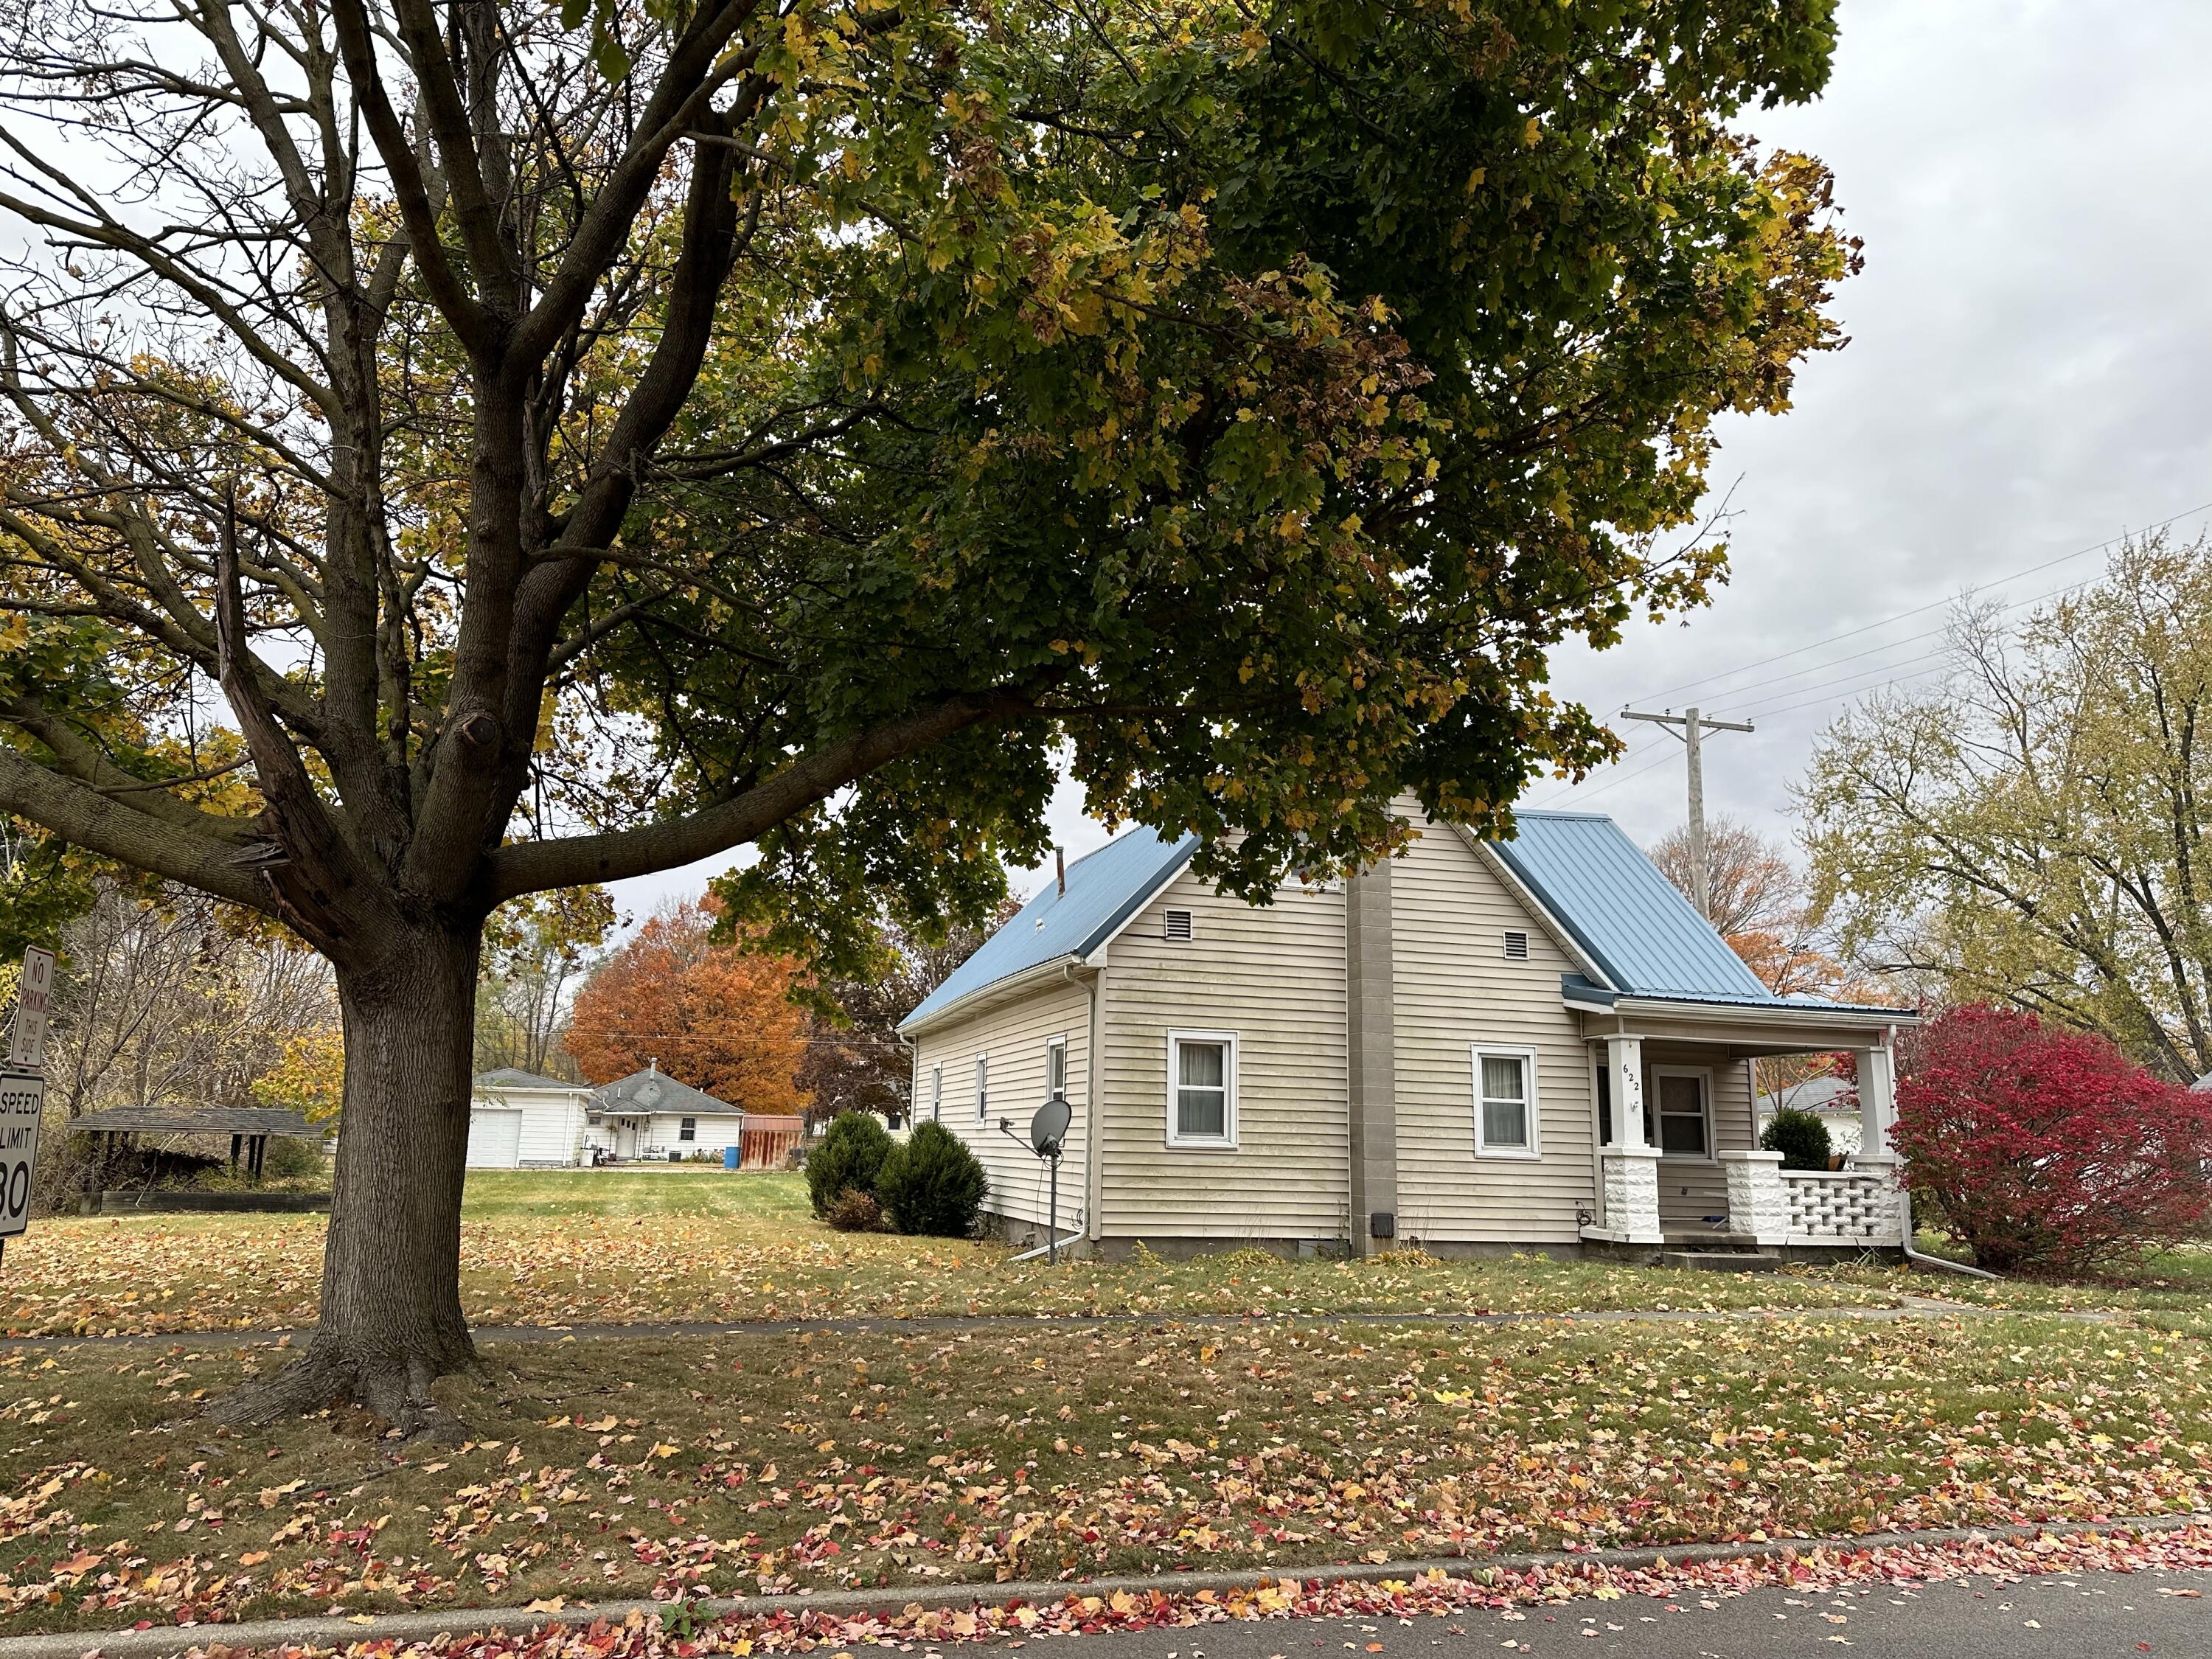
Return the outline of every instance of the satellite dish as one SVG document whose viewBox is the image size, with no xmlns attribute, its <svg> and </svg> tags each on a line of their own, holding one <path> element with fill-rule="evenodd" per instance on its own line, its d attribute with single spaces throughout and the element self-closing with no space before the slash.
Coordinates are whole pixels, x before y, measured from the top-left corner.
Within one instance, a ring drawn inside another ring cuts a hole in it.
<svg viewBox="0 0 2212 1659">
<path fill-rule="evenodd" d="M 1034 1115 L 1030 1131 L 1030 1143 L 1034 1152 L 1041 1158 L 1056 1158 L 1071 1123 L 1072 1115 L 1069 1104 L 1062 1095 L 1055 1092 Z"/>
</svg>

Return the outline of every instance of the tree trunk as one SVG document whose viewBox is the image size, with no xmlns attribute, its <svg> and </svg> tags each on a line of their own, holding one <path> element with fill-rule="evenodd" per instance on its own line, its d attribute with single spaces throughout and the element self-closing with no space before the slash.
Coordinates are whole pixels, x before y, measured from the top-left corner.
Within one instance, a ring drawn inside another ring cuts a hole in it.
<svg viewBox="0 0 2212 1659">
<path fill-rule="evenodd" d="M 345 1044 L 343 1103 L 317 1328 L 304 1353 L 275 1376 L 231 1395 L 212 1408 L 219 1420 L 261 1424 L 350 1398 L 409 1435 L 441 1425 L 429 1387 L 436 1378 L 477 1364 L 459 1292 L 459 1228 L 471 1087 L 474 1001 L 481 933 L 472 929 L 414 931 L 373 970 L 337 969 Z"/>
</svg>

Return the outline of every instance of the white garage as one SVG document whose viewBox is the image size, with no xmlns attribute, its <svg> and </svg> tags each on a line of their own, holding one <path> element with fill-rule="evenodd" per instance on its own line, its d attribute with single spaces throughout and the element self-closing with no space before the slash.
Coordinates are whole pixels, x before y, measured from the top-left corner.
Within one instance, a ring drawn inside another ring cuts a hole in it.
<svg viewBox="0 0 2212 1659">
<path fill-rule="evenodd" d="M 519 1109 L 490 1108 L 471 1105 L 465 1162 L 469 1168 L 514 1168 L 520 1165 L 524 1112 Z"/>
<path fill-rule="evenodd" d="M 471 1169 L 569 1167 L 580 1162 L 589 1088 L 512 1068 L 502 1068 L 474 1079 L 465 1162 Z"/>
</svg>

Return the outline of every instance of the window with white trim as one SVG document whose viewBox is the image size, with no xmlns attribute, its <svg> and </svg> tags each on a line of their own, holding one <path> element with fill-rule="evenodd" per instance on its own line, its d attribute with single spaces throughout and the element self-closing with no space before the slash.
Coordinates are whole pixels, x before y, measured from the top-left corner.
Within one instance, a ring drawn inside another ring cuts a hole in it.
<svg viewBox="0 0 2212 1659">
<path fill-rule="evenodd" d="M 988 1054 L 978 1054 L 975 1062 L 975 1121 L 980 1123 L 987 1121 L 988 1108 Z"/>
<path fill-rule="evenodd" d="M 684 1116 L 679 1121 L 678 1140 L 684 1142 L 696 1142 L 697 1136 L 697 1119 L 692 1116 Z"/>
<path fill-rule="evenodd" d="M 1534 1158 L 1539 1154 L 1535 1054 L 1532 1049 L 1477 1046 L 1471 1051 L 1475 1147 L 1479 1156 Z"/>
<path fill-rule="evenodd" d="M 1653 1069 L 1653 1082 L 1656 1096 L 1660 1152 L 1668 1156 L 1709 1159 L 1712 1155 L 1709 1075 L 1700 1069 L 1660 1066 Z"/>
<path fill-rule="evenodd" d="M 1066 1041 L 1064 1036 L 1048 1038 L 1046 1059 L 1046 1096 L 1065 1095 L 1066 1085 Z"/>
<path fill-rule="evenodd" d="M 1189 1030 L 1167 1033 L 1168 1101 L 1167 1143 L 1172 1146 L 1233 1148 L 1237 1143 L 1237 1036 L 1233 1032 Z"/>
<path fill-rule="evenodd" d="M 933 1066 L 932 1071 L 930 1103 L 932 1121 L 941 1121 L 944 1097 L 944 1066 L 939 1063 Z"/>
</svg>

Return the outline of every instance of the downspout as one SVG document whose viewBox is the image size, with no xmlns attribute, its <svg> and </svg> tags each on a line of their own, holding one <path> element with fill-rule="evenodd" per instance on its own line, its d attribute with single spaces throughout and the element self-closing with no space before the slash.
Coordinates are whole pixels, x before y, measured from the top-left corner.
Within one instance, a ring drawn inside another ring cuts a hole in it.
<svg viewBox="0 0 2212 1659">
<path fill-rule="evenodd" d="M 909 1054 L 909 1093 L 907 1114 L 907 1123 L 910 1133 L 918 1121 L 920 1099 L 919 1052 L 918 1043 L 901 1031 L 895 1029 L 894 1035 L 896 1041 Z"/>
<path fill-rule="evenodd" d="M 1903 1192 L 1905 1225 L 1903 1244 L 1904 1253 L 1909 1262 L 1987 1280 L 2001 1280 L 2002 1276 L 1986 1269 L 1917 1251 L 1911 1242 L 1916 1233 L 1909 1189 Z"/>
<path fill-rule="evenodd" d="M 1063 965 L 1063 982 L 1079 986 L 1085 991 L 1089 1005 L 1085 1056 L 1084 1194 L 1085 1224 L 1065 1237 L 1054 1237 L 1060 1230 L 1057 1213 L 1048 1216 L 1047 1230 L 1049 1243 L 1008 1258 L 1013 1263 L 1030 1260 L 1085 1238 L 1091 1224 L 1090 1184 L 1097 1135 L 1096 1105 L 1098 1061 L 1097 1048 L 1097 998 L 1095 984 L 1075 978 L 1076 963 L 1071 962 Z"/>
<path fill-rule="evenodd" d="M 2002 1275 L 1978 1267 L 1923 1253 L 1914 1244 L 1917 1231 L 1910 1188 L 1904 1182 L 1899 1170 L 1899 1186 L 1904 1225 L 1901 1244 L 1907 1262 L 1990 1281 L 2002 1281 Z M 1892 1024 L 1886 1032 L 1885 1045 L 1894 1056 L 1897 1026 Z M 1893 1058 L 1892 1063 L 1892 1088 L 1895 1085 Z"/>
</svg>

